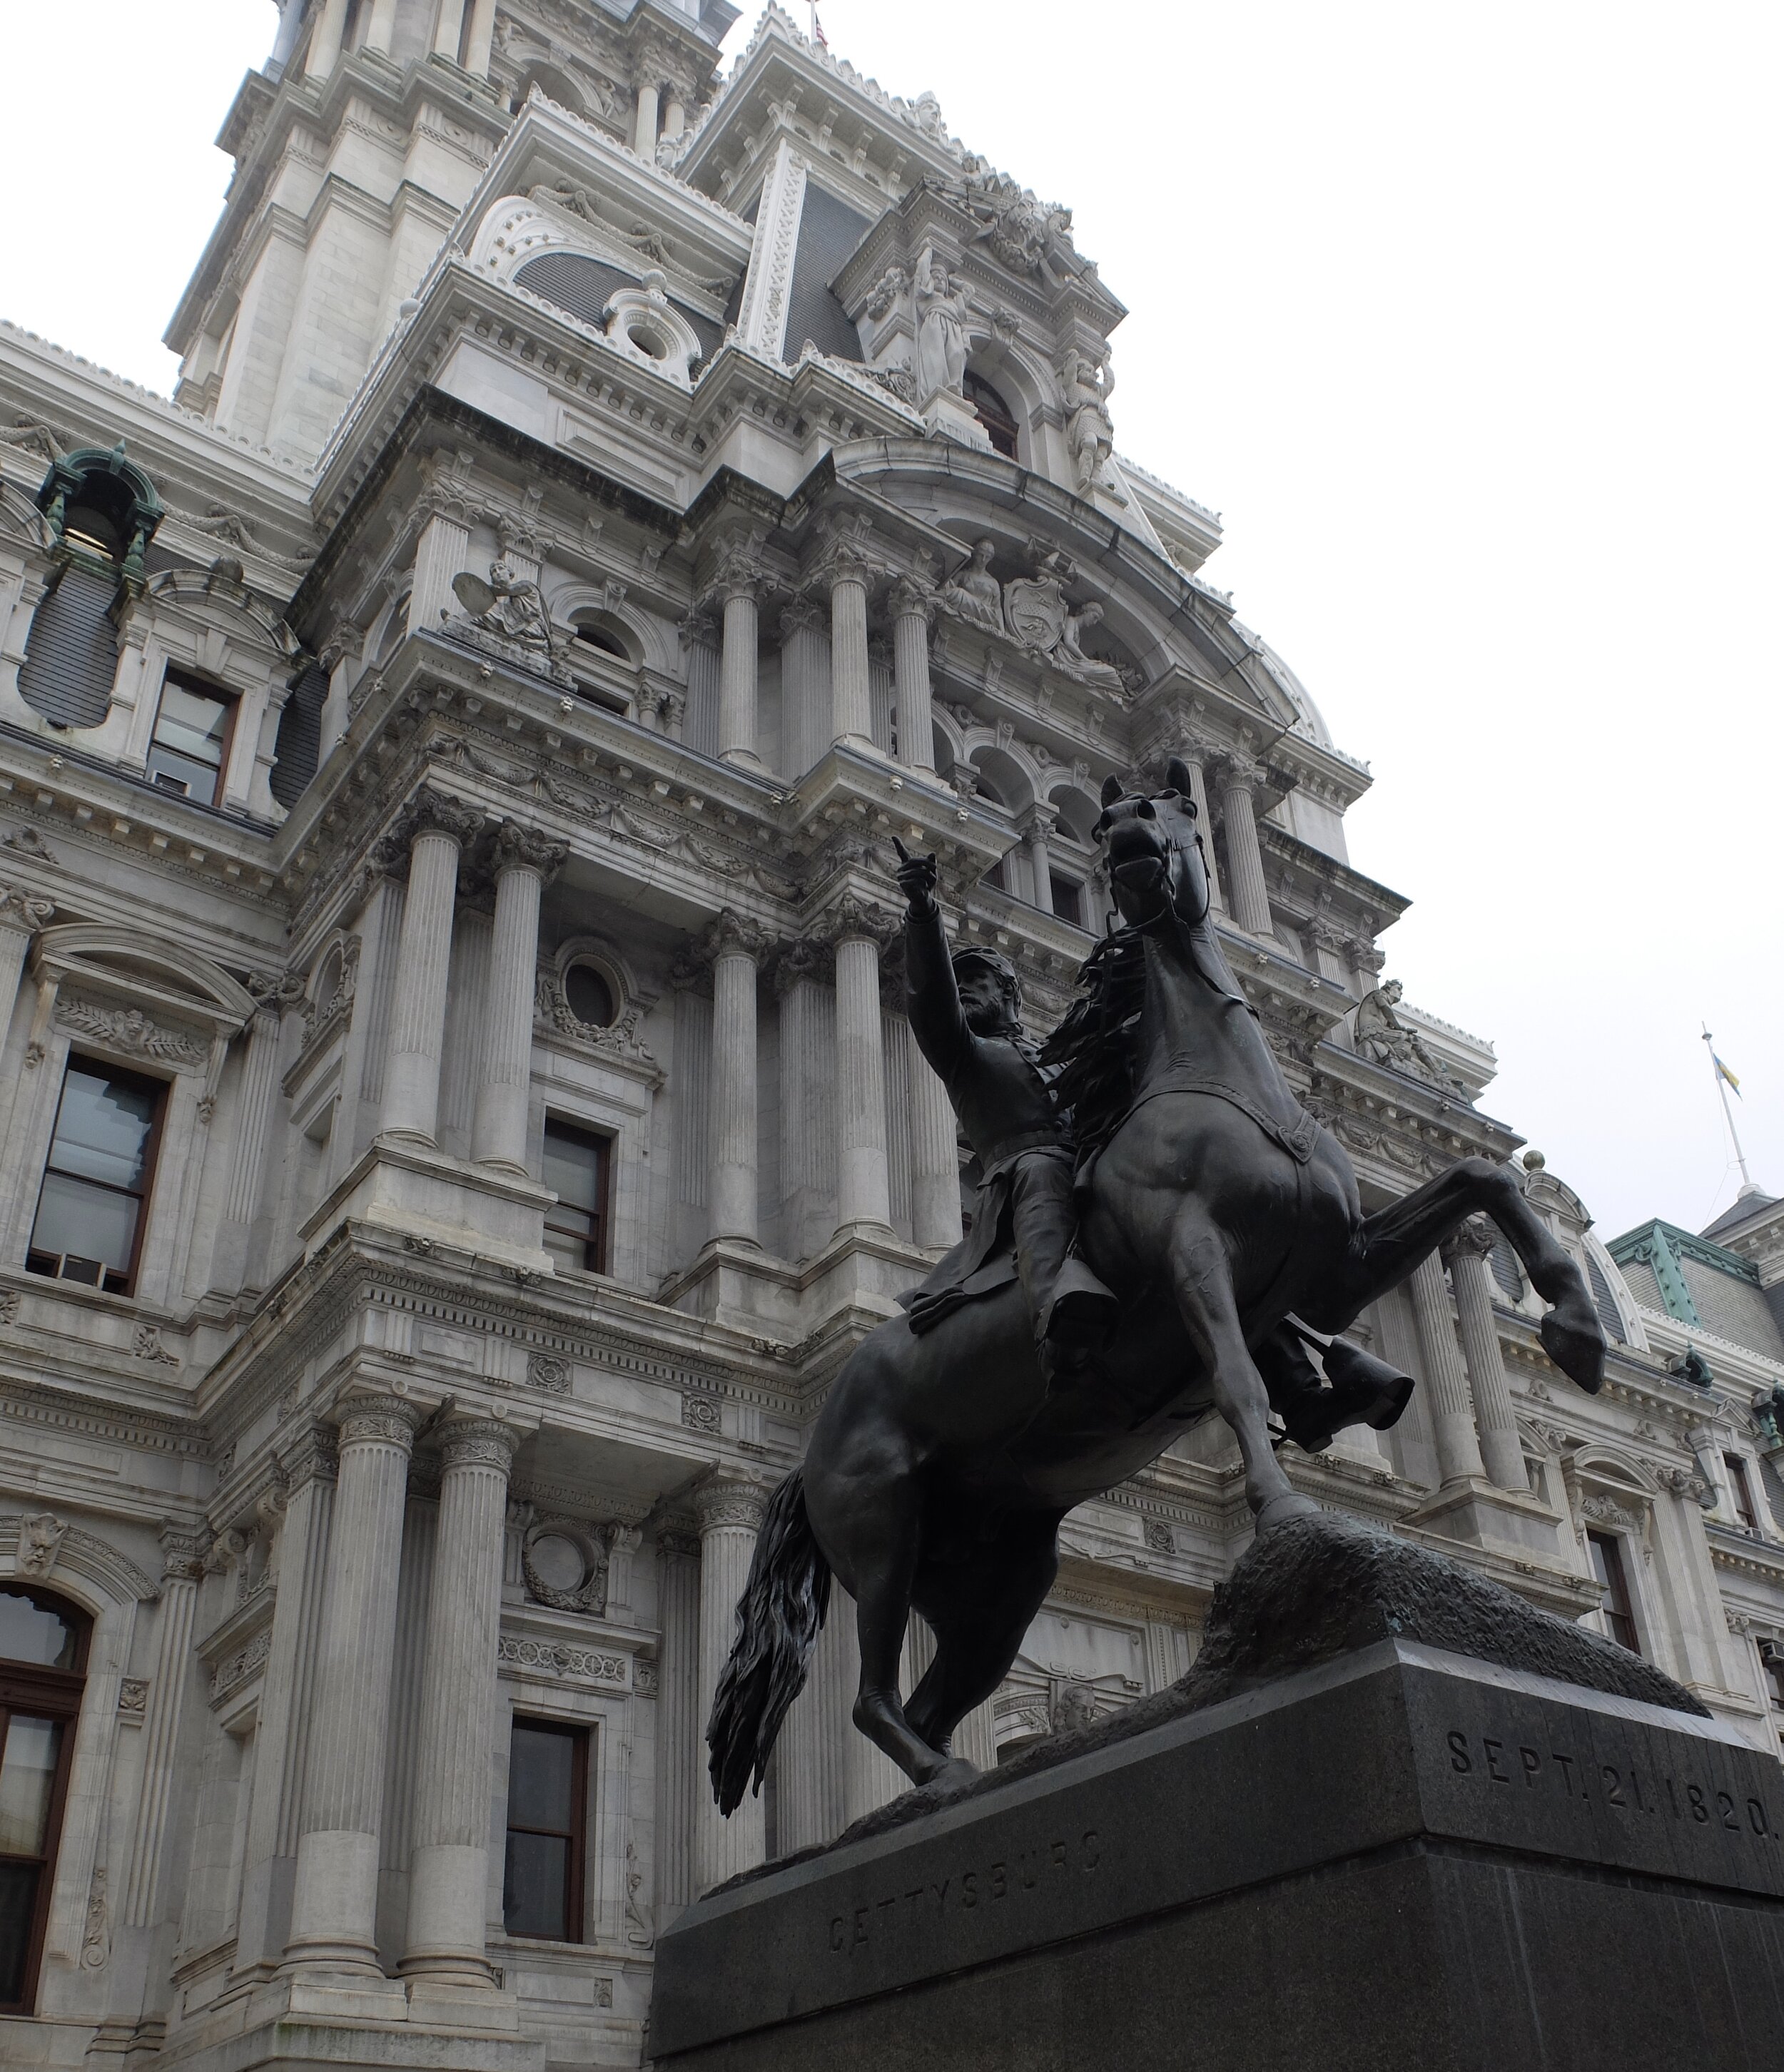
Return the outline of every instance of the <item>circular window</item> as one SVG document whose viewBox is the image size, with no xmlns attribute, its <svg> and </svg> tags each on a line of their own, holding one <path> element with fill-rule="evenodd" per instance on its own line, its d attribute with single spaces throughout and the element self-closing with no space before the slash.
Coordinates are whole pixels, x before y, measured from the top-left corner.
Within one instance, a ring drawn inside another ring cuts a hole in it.
<svg viewBox="0 0 1784 2072">
<path fill-rule="evenodd" d="M 598 968 L 588 963 L 573 964 L 564 976 L 564 995 L 573 1014 L 585 1025 L 598 1027 L 610 1027 L 616 1018 L 617 1005 L 611 985 Z"/>
<path fill-rule="evenodd" d="M 627 335 L 631 345 L 655 360 L 667 358 L 669 350 L 668 344 L 654 328 L 643 324 L 628 327 Z"/>
</svg>

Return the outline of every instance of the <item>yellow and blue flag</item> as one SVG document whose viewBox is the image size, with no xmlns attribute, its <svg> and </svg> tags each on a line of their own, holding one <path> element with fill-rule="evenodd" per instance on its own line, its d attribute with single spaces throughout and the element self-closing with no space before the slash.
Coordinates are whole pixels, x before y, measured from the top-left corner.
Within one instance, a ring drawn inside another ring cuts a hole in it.
<svg viewBox="0 0 1784 2072">
<path fill-rule="evenodd" d="M 1712 1049 L 1711 1054 L 1715 1070 L 1720 1080 L 1724 1083 L 1740 1096 L 1740 1083 L 1738 1079 Z"/>
</svg>

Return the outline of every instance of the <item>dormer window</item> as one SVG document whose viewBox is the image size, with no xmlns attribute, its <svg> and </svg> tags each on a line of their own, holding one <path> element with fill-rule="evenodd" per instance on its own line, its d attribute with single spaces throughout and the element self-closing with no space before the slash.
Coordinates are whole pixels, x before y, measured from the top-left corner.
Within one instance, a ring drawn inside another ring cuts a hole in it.
<svg viewBox="0 0 1784 2072">
<path fill-rule="evenodd" d="M 37 503 L 49 523 L 56 545 L 115 568 L 133 586 L 139 585 L 145 574 L 143 555 L 164 511 L 154 489 L 142 471 L 126 459 L 122 442 L 112 450 L 82 449 L 55 461 L 38 492 Z"/>
<path fill-rule="evenodd" d="M 146 771 L 154 784 L 203 804 L 213 805 L 220 800 L 236 701 L 224 691 L 170 668 L 164 680 Z"/>
</svg>

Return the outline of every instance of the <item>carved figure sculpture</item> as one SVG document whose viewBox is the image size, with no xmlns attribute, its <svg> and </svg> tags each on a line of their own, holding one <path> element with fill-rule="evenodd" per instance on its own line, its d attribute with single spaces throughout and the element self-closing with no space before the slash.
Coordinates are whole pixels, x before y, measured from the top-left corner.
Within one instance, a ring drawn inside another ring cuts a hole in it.
<svg viewBox="0 0 1784 2072">
<path fill-rule="evenodd" d="M 968 352 L 966 326 L 967 303 L 964 291 L 956 289 L 931 249 L 926 249 L 917 269 L 914 286 L 918 317 L 916 373 L 920 401 L 943 390 L 957 394 L 962 392 Z"/>
<path fill-rule="evenodd" d="M 996 578 L 990 573 L 990 564 L 996 551 L 993 541 L 982 538 L 974 544 L 968 562 L 938 589 L 936 601 L 941 606 L 962 619 L 998 633 L 1005 631 L 1002 593 Z"/>
<path fill-rule="evenodd" d="M 813 1428 L 804 1462 L 770 1500 L 707 1729 L 714 1795 L 727 1813 L 763 1772 L 786 1711 L 801 1687 L 835 1576 L 854 1598 L 861 1663 L 855 1721 L 918 1784 L 968 1770 L 949 1753 L 953 1728 L 1002 1680 L 1057 1572 L 1057 1531 L 1067 1512 L 1137 1473 L 1192 1422 L 1217 1408 L 1239 1441 L 1247 1498 L 1261 1536 L 1317 1507 L 1289 1482 L 1272 1447 L 1268 1415 L 1276 1407 L 1301 1445 L 1323 1445 L 1343 1424 L 1393 1424 L 1412 1386 L 1383 1363 L 1337 1337 L 1471 1215 L 1485 1212 L 1506 1235 L 1548 1309 L 1539 1328 L 1549 1358 L 1588 1393 L 1603 1384 L 1605 1336 L 1582 1274 L 1502 1165 L 1471 1157 L 1378 1213 L 1365 1213 L 1348 1155 L 1294 1099 L 1214 930 L 1187 767 L 1174 758 L 1162 792 L 1128 796 L 1112 778 L 1098 826 L 1123 924 L 1087 961 L 1079 1001 L 1047 1046 L 1079 1129 L 1080 1248 L 1122 1306 L 1115 1342 L 1047 1387 L 1016 1272 L 922 1332 L 904 1315 L 871 1331 L 842 1366 Z M 901 1649 L 913 1606 L 934 1630 L 936 1654 L 908 1701 L 898 1687 Z"/>
<path fill-rule="evenodd" d="M 1086 684 L 1119 693 L 1126 690 L 1126 681 L 1121 671 L 1113 664 L 1085 653 L 1081 644 L 1083 635 L 1102 622 L 1104 614 L 1101 605 L 1093 602 L 1067 615 L 1054 657 L 1055 665 Z"/>
<path fill-rule="evenodd" d="M 468 626 L 538 656 L 553 671 L 562 660 L 563 639 L 553 624 L 538 582 L 520 576 L 505 557 L 492 563 L 487 583 L 467 571 L 454 579 L 453 589 L 467 612 Z"/>
<path fill-rule="evenodd" d="M 1112 371 L 1106 359 L 1099 360 L 1074 348 L 1067 351 L 1059 368 L 1063 405 L 1067 420 L 1067 441 L 1079 492 L 1087 495 L 1098 486 L 1108 487 L 1106 471 L 1113 449 L 1112 425 L 1107 405 L 1115 385 Z"/>
<path fill-rule="evenodd" d="M 1356 1010 L 1354 1031 L 1356 1048 L 1361 1055 L 1448 1090 L 1459 1088 L 1459 1084 L 1430 1054 L 1417 1034 L 1400 1021 L 1396 1011 L 1404 993 L 1399 980 L 1390 980 L 1367 995 Z"/>
</svg>

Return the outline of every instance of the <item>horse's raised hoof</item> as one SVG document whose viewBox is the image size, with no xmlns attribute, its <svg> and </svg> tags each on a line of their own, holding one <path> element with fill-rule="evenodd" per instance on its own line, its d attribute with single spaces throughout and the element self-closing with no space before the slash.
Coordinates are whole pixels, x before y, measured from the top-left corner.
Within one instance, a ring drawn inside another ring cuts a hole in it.
<svg viewBox="0 0 1784 2072">
<path fill-rule="evenodd" d="M 1585 1392 L 1596 1395 L 1602 1388 L 1606 1349 L 1603 1332 L 1594 1314 L 1589 1324 L 1569 1320 L 1559 1305 L 1544 1314 L 1539 1327 L 1542 1343 L 1552 1362 Z"/>
<path fill-rule="evenodd" d="M 962 1758 L 951 1757 L 924 1782 L 923 1789 L 937 1790 L 944 1794 L 960 1790 L 982 1774 L 976 1766 Z"/>
<path fill-rule="evenodd" d="M 1268 1498 L 1256 1515 L 1255 1530 L 1260 1536 L 1296 1518 L 1318 1515 L 1321 1507 L 1313 1498 L 1292 1490 Z"/>
</svg>

